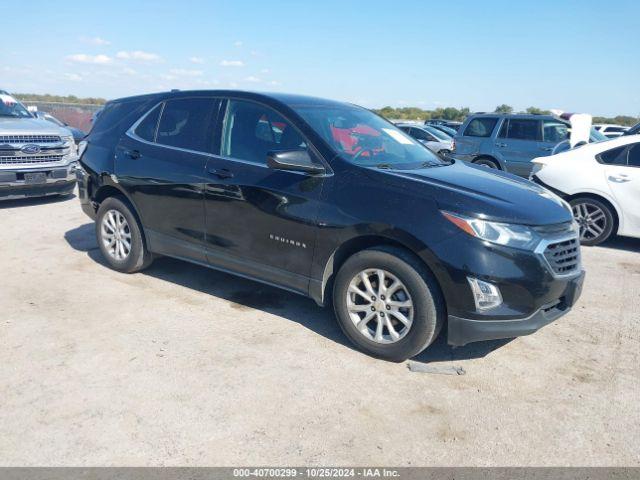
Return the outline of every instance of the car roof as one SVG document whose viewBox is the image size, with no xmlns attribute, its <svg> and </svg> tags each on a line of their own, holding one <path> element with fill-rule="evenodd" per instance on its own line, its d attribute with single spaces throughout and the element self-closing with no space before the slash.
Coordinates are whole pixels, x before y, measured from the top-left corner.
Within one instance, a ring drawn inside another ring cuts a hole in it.
<svg viewBox="0 0 640 480">
<path fill-rule="evenodd" d="M 626 136 L 616 137 L 606 141 L 596 142 L 587 144 L 575 149 L 568 150 L 557 155 L 592 155 L 594 156 L 602 152 L 618 147 L 627 145 L 633 143 L 640 142 L 640 135 L 628 135 Z"/>
<path fill-rule="evenodd" d="M 512 113 L 481 112 L 469 114 L 469 117 L 497 117 L 520 118 L 531 119 L 550 118 L 562 120 L 560 118 L 555 116 L 552 114 L 541 114 L 519 113 Z"/>
<path fill-rule="evenodd" d="M 122 102 L 140 100 L 150 100 L 156 97 L 159 99 L 165 99 L 175 97 L 181 97 L 195 95 L 211 95 L 216 96 L 242 98 L 266 101 L 266 103 L 270 103 L 274 101 L 285 105 L 291 108 L 303 106 L 352 106 L 352 104 L 317 97 L 295 94 L 262 92 L 238 90 L 172 90 L 168 92 L 162 92 L 123 98 L 112 101 L 115 102 Z"/>
</svg>

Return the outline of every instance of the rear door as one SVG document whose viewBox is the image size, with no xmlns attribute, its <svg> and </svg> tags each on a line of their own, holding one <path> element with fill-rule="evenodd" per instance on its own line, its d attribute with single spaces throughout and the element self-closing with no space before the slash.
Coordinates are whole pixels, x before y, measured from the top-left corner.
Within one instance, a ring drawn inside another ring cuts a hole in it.
<svg viewBox="0 0 640 480">
<path fill-rule="evenodd" d="M 624 231 L 620 233 L 638 236 L 640 236 L 640 143 L 634 143 L 626 147 L 617 155 L 601 156 L 601 162 L 604 157 L 609 163 L 605 164 L 605 173 L 607 182 L 612 192 L 623 212 L 624 220 Z"/>
<path fill-rule="evenodd" d="M 533 119 L 509 118 L 508 123 L 505 129 L 504 138 L 497 137 L 496 141 L 496 145 L 509 172 L 528 178 L 532 168 L 531 160 L 539 156 L 540 153 L 538 144 L 541 139 L 541 121 Z M 504 134 L 502 128 L 500 134 Z"/>
<path fill-rule="evenodd" d="M 208 160 L 205 200 L 206 216 L 206 237 L 209 264 L 280 285 L 307 294 L 317 228 L 316 220 L 324 177 L 300 172 L 271 169 L 266 164 L 267 152 L 280 150 L 307 149 L 314 155 L 306 140 L 292 124 L 272 108 L 256 102 L 240 99 L 230 99 L 226 103 L 221 125 L 219 153 Z"/>
<path fill-rule="evenodd" d="M 205 167 L 212 150 L 212 130 L 219 103 L 217 99 L 204 97 L 170 99 L 159 104 L 133 126 L 122 139 L 116 149 L 116 179 L 129 193 L 141 218 L 152 251 L 206 262 L 204 250 L 204 203 Z"/>
</svg>

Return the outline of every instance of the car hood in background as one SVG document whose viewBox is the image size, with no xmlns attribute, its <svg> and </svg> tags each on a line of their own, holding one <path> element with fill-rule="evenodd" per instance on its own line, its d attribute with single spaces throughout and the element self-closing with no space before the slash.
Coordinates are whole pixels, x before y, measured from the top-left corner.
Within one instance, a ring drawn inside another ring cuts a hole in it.
<svg viewBox="0 0 640 480">
<path fill-rule="evenodd" d="M 500 171 L 456 161 L 452 165 L 414 170 L 391 170 L 384 172 L 393 175 L 397 181 L 401 179 L 419 182 L 432 189 L 430 193 L 441 209 L 474 217 L 480 217 L 495 221 L 531 225 L 547 225 L 567 222 L 572 220 L 572 214 L 564 202 L 558 197 L 547 190 L 525 179 Z"/>
<path fill-rule="evenodd" d="M 68 130 L 57 126 L 48 121 L 34 118 L 17 118 L 0 116 L 0 135 L 14 135 L 19 134 L 30 135 L 34 134 L 47 135 L 71 136 L 71 132 Z"/>
</svg>

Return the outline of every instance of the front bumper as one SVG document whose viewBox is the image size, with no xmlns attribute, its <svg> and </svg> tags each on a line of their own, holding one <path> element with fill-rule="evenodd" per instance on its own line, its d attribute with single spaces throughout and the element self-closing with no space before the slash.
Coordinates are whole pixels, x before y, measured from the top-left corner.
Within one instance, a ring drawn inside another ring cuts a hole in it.
<svg viewBox="0 0 640 480">
<path fill-rule="evenodd" d="M 44 168 L 27 168 L 5 169 L 0 170 L 0 200 L 18 199 L 21 198 L 63 194 L 68 194 L 72 192 L 76 184 L 75 167 L 72 163 L 67 165 Z M 29 183 L 26 179 L 25 175 L 30 173 L 43 173 L 45 177 L 43 182 L 37 183 Z"/>
<path fill-rule="evenodd" d="M 528 335 L 533 333 L 569 312 L 571 308 L 577 301 L 581 294 L 586 272 L 582 271 L 579 275 L 568 281 L 562 294 L 558 299 L 538 309 L 533 315 L 520 319 L 495 320 L 462 318 L 452 315 L 448 315 L 448 344 L 455 346 L 463 346 L 471 342 L 509 338 Z"/>
</svg>

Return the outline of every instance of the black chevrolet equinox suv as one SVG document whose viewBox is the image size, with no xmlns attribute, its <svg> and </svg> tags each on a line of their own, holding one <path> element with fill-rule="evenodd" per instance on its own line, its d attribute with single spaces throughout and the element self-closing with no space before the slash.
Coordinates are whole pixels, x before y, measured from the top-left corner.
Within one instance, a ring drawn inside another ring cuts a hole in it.
<svg viewBox="0 0 640 480">
<path fill-rule="evenodd" d="M 450 345 L 529 334 L 568 312 L 579 296 L 583 280 L 578 239 L 570 208 L 556 196 L 527 180 L 457 161 L 443 161 L 386 120 L 359 106 L 304 96 L 226 91 L 175 91 L 109 101 L 85 141 L 80 144 L 81 166 L 77 172 L 82 209 L 95 221 L 98 246 L 112 269 L 128 273 L 144 270 L 158 254 L 175 257 L 273 285 L 313 298 L 320 305 L 331 303 L 344 334 L 361 350 L 378 357 L 398 361 L 414 356 L 431 344 L 445 325 Z"/>
</svg>

